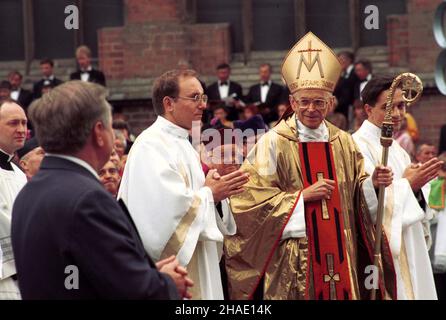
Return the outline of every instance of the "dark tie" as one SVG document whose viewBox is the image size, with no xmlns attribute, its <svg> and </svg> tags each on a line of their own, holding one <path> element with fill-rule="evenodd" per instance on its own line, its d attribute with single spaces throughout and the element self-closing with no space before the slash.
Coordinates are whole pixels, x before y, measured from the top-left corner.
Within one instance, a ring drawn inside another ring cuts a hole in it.
<svg viewBox="0 0 446 320">
<path fill-rule="evenodd" d="M 220 86 L 227 86 L 228 85 L 227 81 L 222 81 L 220 84 Z"/>
<path fill-rule="evenodd" d="M 262 81 L 261 86 L 269 86 L 269 83 L 267 82 L 263 82 Z"/>
</svg>

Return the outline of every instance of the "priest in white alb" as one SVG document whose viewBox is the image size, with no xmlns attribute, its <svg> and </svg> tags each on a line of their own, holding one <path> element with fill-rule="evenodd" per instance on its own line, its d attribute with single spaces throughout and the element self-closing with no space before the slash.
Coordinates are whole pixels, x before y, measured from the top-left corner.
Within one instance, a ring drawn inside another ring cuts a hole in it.
<svg viewBox="0 0 446 320">
<path fill-rule="evenodd" d="M 137 139 L 131 149 L 124 171 L 118 197 L 125 202 L 139 232 L 146 250 L 153 259 L 159 260 L 174 254 L 182 266 L 187 267 L 190 276 L 194 282 L 192 290 L 192 299 L 223 299 L 222 285 L 220 275 L 217 243 L 222 242 L 225 230 L 233 230 L 235 226 L 223 226 L 223 221 L 234 223 L 232 219 L 221 218 L 215 208 L 216 203 L 232 195 L 243 191 L 242 187 L 248 180 L 248 176 L 239 170 L 226 176 L 220 176 L 212 169 L 205 178 L 199 156 L 188 139 L 193 124 L 199 124 L 208 99 L 203 93 L 203 89 L 193 70 L 172 70 L 162 75 L 155 81 L 153 89 L 153 99 L 154 109 L 158 116 L 154 124 L 144 131 Z"/>
<path fill-rule="evenodd" d="M 402 300 L 437 299 L 437 297 L 431 265 L 424 235 L 422 222 L 425 217 L 425 212 L 421 207 L 419 201 L 423 201 L 422 187 L 431 180 L 437 176 L 441 162 L 436 157 L 421 165 L 412 165 L 409 155 L 394 140 L 389 150 L 388 166 L 392 168 L 394 174 L 393 183 L 385 189 L 383 228 L 389 242 L 396 274 L 397 299 Z M 380 143 L 381 129 L 385 113 L 386 99 L 393 79 L 388 77 L 378 77 L 369 81 L 362 93 L 362 98 L 368 118 L 353 136 L 364 157 L 365 168 L 366 172 L 371 173 L 377 164 L 381 163 L 382 147 Z M 403 120 L 407 108 L 402 96 L 403 90 L 397 87 L 393 100 L 392 111 L 392 120 L 394 124 L 394 129 L 398 130 Z M 377 197 L 378 191 L 363 184 L 364 194 L 373 220 L 376 220 L 378 201 Z"/>
<path fill-rule="evenodd" d="M 15 265 L 11 242 L 11 214 L 14 201 L 18 193 L 27 181 L 26 176 L 12 161 L 15 151 L 23 147 L 25 142 L 27 126 L 27 119 L 23 110 L 19 105 L 12 101 L 0 102 L 0 250 L 0 300 L 15 300 L 21 298 L 17 282 Z"/>
</svg>

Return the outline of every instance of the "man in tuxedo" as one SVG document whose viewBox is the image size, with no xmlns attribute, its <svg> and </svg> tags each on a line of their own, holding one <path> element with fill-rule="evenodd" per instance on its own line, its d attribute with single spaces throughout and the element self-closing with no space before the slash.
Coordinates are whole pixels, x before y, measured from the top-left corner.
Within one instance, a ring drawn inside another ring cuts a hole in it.
<svg viewBox="0 0 446 320">
<path fill-rule="evenodd" d="M 348 51 L 343 51 L 338 54 L 338 58 L 342 68 L 342 72 L 335 89 L 333 95 L 337 98 L 338 102 L 335 112 L 340 113 L 345 116 L 346 120 L 348 120 L 349 110 L 350 106 L 352 106 L 354 101 L 354 91 L 355 87 L 359 80 L 355 72 L 353 63 L 355 58 L 353 53 Z"/>
<path fill-rule="evenodd" d="M 91 64 L 91 55 L 92 57 L 91 50 L 86 46 L 79 46 L 76 51 L 76 57 L 79 68 L 78 70 L 70 75 L 70 80 L 81 80 L 87 82 L 92 82 L 97 83 L 103 86 L 106 86 L 106 81 L 104 73 L 99 70 L 93 68 Z"/>
<path fill-rule="evenodd" d="M 241 106 L 240 100 L 243 96 L 242 92 L 242 88 L 240 84 L 229 79 L 231 70 L 229 64 L 223 63 L 217 66 L 217 75 L 218 81 L 213 83 L 207 88 L 206 93 L 207 93 L 210 105 L 223 105 L 227 107 L 228 113 L 228 120 L 232 121 L 238 119 L 238 111 Z"/>
<path fill-rule="evenodd" d="M 26 111 L 29 105 L 32 101 L 33 96 L 31 91 L 21 88 L 23 77 L 22 75 L 19 71 L 15 70 L 9 73 L 8 78 L 9 81 L 11 85 L 11 91 L 10 98 L 18 102 L 25 110 Z"/>
<path fill-rule="evenodd" d="M 174 256 L 160 261 L 155 265 L 147 255 L 129 214 L 123 203 L 119 204 L 102 186 L 97 173 L 109 159 L 114 139 L 111 123 L 111 107 L 106 100 L 106 90 L 100 85 L 78 81 L 70 81 L 52 90 L 51 95 L 45 95 L 30 106 L 29 114 L 35 125 L 38 140 L 47 153 L 38 172 L 19 193 L 14 204 L 12 218 L 12 245 L 16 264 L 20 290 L 24 299 L 168 299 L 191 296 L 187 293 L 187 288 L 192 285 L 185 269 L 180 266 Z"/>
<path fill-rule="evenodd" d="M 46 58 L 40 61 L 40 68 L 42 75 L 42 79 L 35 83 L 33 87 L 33 95 L 34 99 L 39 99 L 42 95 L 42 90 L 44 86 L 49 86 L 53 88 L 63 83 L 60 79 L 56 78 L 53 73 L 54 65 L 54 61 Z"/>
<path fill-rule="evenodd" d="M 363 90 L 367 84 L 372 78 L 372 65 L 370 61 L 366 60 L 360 60 L 355 63 L 355 72 L 359 80 L 356 84 L 354 92 L 354 96 L 355 100 L 357 99 L 362 100 L 361 94 Z"/>
<path fill-rule="evenodd" d="M 281 102 L 283 89 L 281 85 L 275 83 L 270 79 L 272 71 L 271 65 L 266 63 L 259 66 L 259 71 L 260 83 L 250 87 L 248 94 L 245 99 L 247 103 L 252 103 L 258 105 L 261 114 L 266 124 L 278 119 L 276 107 Z"/>
</svg>

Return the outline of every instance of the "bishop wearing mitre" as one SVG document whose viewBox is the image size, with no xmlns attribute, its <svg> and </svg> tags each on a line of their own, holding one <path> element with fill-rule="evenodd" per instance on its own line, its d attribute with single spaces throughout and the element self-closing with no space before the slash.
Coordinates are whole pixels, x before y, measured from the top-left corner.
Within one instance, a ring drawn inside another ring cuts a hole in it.
<svg viewBox="0 0 446 320">
<path fill-rule="evenodd" d="M 322 300 L 367 299 L 371 288 L 367 278 L 366 267 L 373 264 L 374 229 L 362 193 L 362 187 L 366 185 L 373 189 L 392 184 L 392 172 L 388 167 L 377 166 L 370 176 L 364 172 L 363 158 L 351 136 L 324 120 L 334 102 L 333 91 L 341 72 L 341 66 L 334 52 L 310 31 L 289 51 L 282 64 L 282 76 L 289 89 L 291 107 L 274 128 L 265 134 L 247 156 L 242 168 L 250 177 L 243 193 L 231 197 L 231 207 L 237 226 L 237 234 L 226 237 L 224 246 L 229 292 L 231 299 L 315 299 Z M 381 271 L 385 277 L 385 285 L 379 281 L 379 298 L 395 298 L 394 270 L 387 241 L 383 241 L 383 262 Z"/>
</svg>

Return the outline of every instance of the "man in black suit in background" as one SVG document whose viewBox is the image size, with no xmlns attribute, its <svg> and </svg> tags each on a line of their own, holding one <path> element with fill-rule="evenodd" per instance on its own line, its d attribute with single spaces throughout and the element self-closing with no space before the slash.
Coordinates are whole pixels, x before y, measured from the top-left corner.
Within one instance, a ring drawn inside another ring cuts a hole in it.
<svg viewBox="0 0 446 320">
<path fill-rule="evenodd" d="M 14 204 L 12 216 L 12 243 L 21 294 L 24 299 L 169 299 L 189 296 L 187 289 L 192 283 L 174 256 L 154 264 L 146 254 L 138 234 L 128 212 L 123 204 L 119 204 L 102 186 L 97 173 L 109 159 L 113 147 L 114 137 L 111 122 L 111 107 L 106 100 L 106 93 L 103 87 L 96 84 L 72 81 L 55 88 L 31 105 L 29 113 L 35 124 L 38 141 L 48 154 L 43 160 L 39 171 L 19 193 Z"/>
<path fill-rule="evenodd" d="M 245 99 L 247 103 L 254 104 L 258 105 L 261 114 L 266 124 L 277 120 L 278 120 L 277 110 L 276 109 L 277 105 L 281 102 L 282 98 L 282 93 L 284 89 L 282 86 L 275 83 L 270 79 L 272 71 L 272 68 L 270 64 L 262 64 L 259 68 L 260 83 L 250 87 L 248 94 Z"/>
<path fill-rule="evenodd" d="M 343 114 L 348 121 L 349 110 L 350 106 L 353 106 L 354 98 L 354 92 L 355 88 L 359 82 L 359 79 L 356 74 L 354 68 L 354 64 L 353 64 L 355 57 L 353 53 L 348 51 L 343 51 L 338 54 L 338 58 L 341 64 L 342 70 L 341 76 L 339 79 L 333 94 L 337 99 L 338 103 L 335 112 Z"/>
<path fill-rule="evenodd" d="M 30 103 L 32 102 L 33 96 L 31 91 L 21 88 L 23 77 L 22 75 L 19 71 L 15 70 L 9 73 L 8 78 L 9 81 L 11 85 L 11 99 L 12 99 L 18 102 L 20 106 L 22 106 L 25 110 L 26 111 Z"/>
<path fill-rule="evenodd" d="M 206 90 L 211 107 L 214 106 L 214 107 L 222 105 L 227 107 L 228 113 L 228 120 L 232 121 L 234 120 L 238 120 L 238 110 L 240 109 L 241 105 L 240 101 L 243 97 L 242 88 L 240 84 L 236 82 L 230 80 L 230 67 L 228 63 L 223 63 L 217 66 L 217 75 L 218 81 L 210 85 Z"/>
<path fill-rule="evenodd" d="M 92 57 L 91 50 L 86 46 L 79 46 L 76 51 L 76 58 L 79 68 L 78 70 L 70 75 L 70 80 L 81 80 L 87 82 L 92 82 L 97 83 L 103 86 L 106 86 L 106 81 L 104 73 L 99 70 L 93 68 L 91 64 L 91 55 Z"/>
<path fill-rule="evenodd" d="M 42 90 L 44 86 L 49 86 L 53 88 L 63 83 L 64 82 L 54 76 L 53 71 L 54 65 L 54 61 L 50 59 L 46 58 L 40 61 L 40 68 L 42 75 L 42 79 L 35 83 L 33 87 L 33 98 L 36 99 L 40 98 L 42 95 Z"/>
</svg>

